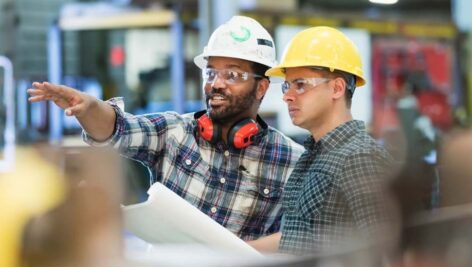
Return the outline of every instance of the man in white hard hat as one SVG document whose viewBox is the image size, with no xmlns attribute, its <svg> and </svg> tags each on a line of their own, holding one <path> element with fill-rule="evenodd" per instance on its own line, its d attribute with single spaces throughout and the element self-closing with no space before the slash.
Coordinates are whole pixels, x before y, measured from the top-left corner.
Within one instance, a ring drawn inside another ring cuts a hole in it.
<svg viewBox="0 0 472 267">
<path fill-rule="evenodd" d="M 193 59 L 202 70 L 207 109 L 199 112 L 181 115 L 174 112 L 167 112 L 135 116 L 120 110 L 120 99 L 115 98 L 104 102 L 66 86 L 35 82 L 29 92 L 31 102 L 50 100 L 65 110 L 66 115 L 75 116 L 84 129 L 84 140 L 92 145 L 110 144 L 116 146 L 124 156 L 137 160 L 152 170 L 152 182 L 161 182 L 242 239 L 249 240 L 278 231 L 281 217 L 281 193 L 287 179 L 302 152 L 303 148 L 267 124 L 257 115 L 260 104 L 269 86 L 269 80 L 264 74 L 266 70 L 276 64 L 275 49 L 272 37 L 257 21 L 247 17 L 235 16 L 214 31 L 202 54 Z"/>
<path fill-rule="evenodd" d="M 278 250 L 285 253 L 302 254 L 310 254 L 331 253 L 335 251 L 349 249 L 354 245 L 367 246 L 373 244 L 389 245 L 398 231 L 395 205 L 388 193 L 387 167 L 391 173 L 391 156 L 367 133 L 364 122 L 353 119 L 350 109 L 353 94 L 356 87 L 365 84 L 360 55 L 354 43 L 340 31 L 329 27 L 312 27 L 298 33 L 288 44 L 280 64 L 268 70 L 266 75 L 283 77 L 285 81 L 282 86 L 283 98 L 287 105 L 293 124 L 310 131 L 311 135 L 305 142 L 306 151 L 302 155 L 288 181 L 283 198 L 284 217 L 281 232 L 253 242 L 252 245 L 262 250 Z"/>
</svg>

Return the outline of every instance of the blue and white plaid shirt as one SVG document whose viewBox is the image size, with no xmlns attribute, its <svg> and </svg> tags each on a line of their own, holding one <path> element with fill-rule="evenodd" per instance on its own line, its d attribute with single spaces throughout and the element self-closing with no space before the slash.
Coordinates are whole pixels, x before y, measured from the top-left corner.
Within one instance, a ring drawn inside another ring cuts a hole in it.
<svg viewBox="0 0 472 267">
<path fill-rule="evenodd" d="M 198 136 L 196 129 L 197 125 L 192 113 L 181 115 L 174 112 L 166 112 L 135 116 L 124 112 L 119 107 L 121 98 L 115 98 L 108 101 L 115 109 L 117 116 L 114 135 L 107 141 L 99 143 L 94 141 L 84 132 L 84 140 L 91 145 L 111 144 L 118 148 L 123 156 L 139 161 L 152 170 L 152 183 L 159 181 L 229 230 L 244 240 L 250 240 L 279 231 L 282 210 L 281 205 L 281 196 L 283 188 L 299 157 L 303 151 L 303 147 L 270 126 L 262 134 L 252 145 L 240 150 L 228 146 L 222 142 L 213 145 Z"/>
<path fill-rule="evenodd" d="M 390 241 L 398 232 L 398 219 L 393 200 L 387 190 L 390 175 L 386 172 L 393 162 L 391 156 L 367 134 L 363 121 L 352 120 L 339 126 L 317 141 L 310 137 L 305 143 L 306 150 L 299 160 L 296 167 L 288 181 L 283 198 L 283 207 L 285 211 L 280 246 L 280 250 L 285 253 L 302 254 L 315 254 L 329 252 L 336 249 L 345 249 L 360 239 L 365 246 L 370 242 L 377 244 Z"/>
</svg>

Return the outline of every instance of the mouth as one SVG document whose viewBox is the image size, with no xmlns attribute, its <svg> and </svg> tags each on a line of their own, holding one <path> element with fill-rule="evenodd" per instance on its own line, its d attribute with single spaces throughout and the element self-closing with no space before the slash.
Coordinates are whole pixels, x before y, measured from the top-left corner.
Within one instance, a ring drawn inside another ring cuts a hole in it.
<svg viewBox="0 0 472 267">
<path fill-rule="evenodd" d="M 211 106 L 218 106 L 222 105 L 226 102 L 228 102 L 227 98 L 221 95 L 212 95 L 208 97 L 208 104 Z"/>
<path fill-rule="evenodd" d="M 299 109 L 294 107 L 290 107 L 288 108 L 289 114 L 291 117 L 295 116 L 298 111 L 299 113 Z"/>
</svg>

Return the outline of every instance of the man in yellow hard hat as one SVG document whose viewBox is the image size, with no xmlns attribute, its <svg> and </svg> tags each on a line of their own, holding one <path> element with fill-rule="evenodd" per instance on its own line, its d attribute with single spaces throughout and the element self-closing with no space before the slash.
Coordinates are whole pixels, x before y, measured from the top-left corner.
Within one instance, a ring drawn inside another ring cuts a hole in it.
<svg viewBox="0 0 472 267">
<path fill-rule="evenodd" d="M 47 83 L 33 83 L 33 88 L 28 91 L 32 102 L 50 100 L 65 110 L 66 115 L 75 116 L 83 127 L 85 141 L 93 145 L 113 145 L 119 149 L 122 155 L 140 162 L 150 169 L 152 183 L 160 182 L 172 190 L 242 239 L 249 240 L 278 231 L 281 217 L 281 192 L 297 160 L 303 151 L 302 147 L 272 127 L 268 126 L 258 114 L 259 107 L 269 85 L 269 78 L 264 75 L 266 70 L 276 64 L 275 46 L 270 33 L 255 20 L 245 16 L 235 16 L 214 31 L 202 53 L 194 58 L 194 62 L 202 71 L 204 92 L 206 99 L 207 109 L 196 113 L 180 114 L 170 111 L 136 116 L 123 112 L 121 99 L 115 98 L 105 102 L 69 87 Z"/>
<path fill-rule="evenodd" d="M 385 241 L 394 236 L 397 230 L 395 222 L 396 218 L 392 202 L 387 193 L 385 168 L 391 161 L 389 154 L 368 135 L 363 121 L 353 120 L 350 109 L 352 96 L 356 87 L 365 84 L 360 55 L 354 43 L 338 30 L 328 27 L 313 27 L 298 33 L 290 42 L 285 51 L 280 64 L 268 70 L 265 75 L 282 77 L 286 79 L 282 85 L 283 99 L 287 104 L 289 114 L 294 124 L 310 131 L 311 135 L 305 142 L 305 150 L 289 179 L 284 192 L 283 201 L 284 215 L 281 232 L 249 243 L 261 250 L 297 254 L 332 252 L 338 249 L 346 249 L 361 239 L 363 245 L 378 241 Z"/>
</svg>

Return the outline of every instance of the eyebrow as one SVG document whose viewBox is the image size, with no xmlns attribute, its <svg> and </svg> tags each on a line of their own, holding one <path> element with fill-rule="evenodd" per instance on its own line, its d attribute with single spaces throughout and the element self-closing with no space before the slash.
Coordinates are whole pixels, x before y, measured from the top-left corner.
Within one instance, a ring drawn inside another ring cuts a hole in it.
<svg viewBox="0 0 472 267">
<path fill-rule="evenodd" d="M 306 80 L 306 78 L 300 77 L 296 78 L 295 78 L 289 81 L 289 82 L 293 83 L 293 82 Z"/>
<path fill-rule="evenodd" d="M 225 69 L 236 69 L 241 71 L 245 71 L 245 72 L 248 70 L 244 70 L 240 65 L 234 64 L 229 64 L 222 67 Z M 207 64 L 206 68 L 216 68 L 213 65 L 209 64 Z"/>
</svg>

